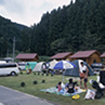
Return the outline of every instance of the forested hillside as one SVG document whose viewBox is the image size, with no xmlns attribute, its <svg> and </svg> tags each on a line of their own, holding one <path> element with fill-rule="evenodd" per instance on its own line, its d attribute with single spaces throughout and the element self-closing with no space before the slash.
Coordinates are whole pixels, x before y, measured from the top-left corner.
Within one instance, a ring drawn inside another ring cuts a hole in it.
<svg viewBox="0 0 105 105">
<path fill-rule="evenodd" d="M 71 1 L 69 5 L 62 8 L 59 7 L 57 10 L 55 9 L 51 11 L 51 13 L 48 12 L 42 16 L 41 21 L 33 26 L 29 28 L 22 29 L 22 30 L 18 27 L 10 22 L 9 20 L 5 20 L 4 22 L 0 16 L 0 49 L 1 53 L 5 53 L 6 54 L 8 48 L 12 50 L 12 42 L 8 42 L 8 38 L 12 38 L 16 35 L 16 50 L 18 51 L 29 52 L 34 53 L 35 52 L 39 54 L 40 55 L 52 55 L 58 52 L 64 52 L 68 51 L 75 52 L 81 50 L 97 50 L 102 53 L 105 52 L 105 4 L 105 0 L 76 0 L 75 4 Z"/>
<path fill-rule="evenodd" d="M 101 52 L 101 53 L 105 51 L 105 9 L 105 0 L 76 0 L 76 1 L 73 5 L 73 2 L 69 3 L 71 4 L 67 6 L 65 6 L 62 8 L 59 7 L 57 10 L 54 10 L 50 13 L 47 12 L 47 13 L 43 15 L 41 20 L 39 24 L 38 25 L 34 25 L 32 35 L 32 41 L 31 46 L 32 44 L 31 51 L 32 52 L 38 52 L 39 54 L 46 55 L 44 54 L 50 55 L 54 54 L 58 52 L 62 52 L 69 51 L 75 52 L 81 50 L 91 50 L 95 49 Z"/>
<path fill-rule="evenodd" d="M 16 42 L 16 51 L 22 51 L 21 42 L 22 44 L 22 34 L 25 29 L 28 29 L 28 27 L 26 27 L 26 26 L 15 23 L 12 23 L 11 20 L 6 19 L 1 16 L 0 17 L 0 57 L 4 57 L 8 54 L 6 53 L 11 54 L 13 50 L 13 39 L 15 36 Z"/>
</svg>

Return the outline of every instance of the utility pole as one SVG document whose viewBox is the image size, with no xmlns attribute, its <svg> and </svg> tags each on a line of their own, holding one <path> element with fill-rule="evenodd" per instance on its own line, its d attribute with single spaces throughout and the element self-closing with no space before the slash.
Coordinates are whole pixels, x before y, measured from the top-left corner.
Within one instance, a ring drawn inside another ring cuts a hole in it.
<svg viewBox="0 0 105 105">
<path fill-rule="evenodd" d="M 16 41 L 14 36 L 13 41 L 13 62 L 14 62 L 15 50 L 15 41 Z"/>
</svg>

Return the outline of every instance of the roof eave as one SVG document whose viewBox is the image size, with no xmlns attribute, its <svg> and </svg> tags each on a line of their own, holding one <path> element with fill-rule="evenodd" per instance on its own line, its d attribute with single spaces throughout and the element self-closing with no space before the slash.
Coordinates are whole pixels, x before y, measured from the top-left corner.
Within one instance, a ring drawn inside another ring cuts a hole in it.
<svg viewBox="0 0 105 105">
<path fill-rule="evenodd" d="M 76 59 L 84 58 L 88 58 L 90 56 L 86 57 L 69 57 L 73 59 L 78 58 Z"/>
</svg>

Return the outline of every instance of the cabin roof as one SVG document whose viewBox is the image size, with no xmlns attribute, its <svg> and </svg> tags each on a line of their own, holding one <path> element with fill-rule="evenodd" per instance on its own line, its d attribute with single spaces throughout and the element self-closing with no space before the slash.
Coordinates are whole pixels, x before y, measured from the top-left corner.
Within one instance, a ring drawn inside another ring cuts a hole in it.
<svg viewBox="0 0 105 105">
<path fill-rule="evenodd" d="M 60 53 L 53 55 L 55 56 L 50 57 L 50 59 L 62 59 L 69 55 L 70 54 L 72 54 L 72 52 L 62 52 L 64 53 Z"/>
<path fill-rule="evenodd" d="M 88 51 L 80 51 L 69 57 L 72 58 L 87 58 L 91 55 L 96 52 L 100 55 L 100 53 L 96 50 L 92 50 Z"/>
<path fill-rule="evenodd" d="M 37 53 L 31 53 L 23 54 L 25 53 L 21 54 L 18 54 L 15 59 L 34 59 L 37 55 L 38 57 Z"/>
</svg>

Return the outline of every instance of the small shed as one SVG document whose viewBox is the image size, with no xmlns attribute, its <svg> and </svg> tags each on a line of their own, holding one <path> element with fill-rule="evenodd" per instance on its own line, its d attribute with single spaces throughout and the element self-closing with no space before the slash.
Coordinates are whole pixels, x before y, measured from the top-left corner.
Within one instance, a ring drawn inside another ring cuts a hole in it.
<svg viewBox="0 0 105 105">
<path fill-rule="evenodd" d="M 17 55 L 15 59 L 17 59 L 23 62 L 32 61 L 38 61 L 39 57 L 38 57 L 37 53 L 23 53 L 25 54 L 21 54 Z"/>
<path fill-rule="evenodd" d="M 103 53 L 100 57 L 102 58 L 100 59 L 104 59 L 104 65 L 105 63 L 105 53 Z"/>
<path fill-rule="evenodd" d="M 53 55 L 55 56 L 50 57 L 50 59 L 55 59 L 59 61 L 60 60 L 70 60 L 70 56 L 74 54 L 71 52 L 63 52 L 65 53 L 60 53 Z"/>
<path fill-rule="evenodd" d="M 89 51 L 80 51 L 71 56 L 70 57 L 72 61 L 76 60 L 81 59 L 88 63 L 90 65 L 93 63 L 100 63 L 101 61 L 100 57 L 100 53 L 96 50 L 91 50 Z"/>
</svg>

